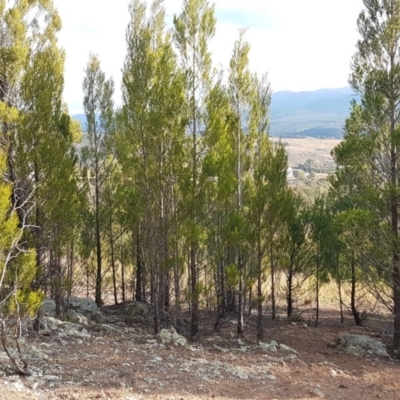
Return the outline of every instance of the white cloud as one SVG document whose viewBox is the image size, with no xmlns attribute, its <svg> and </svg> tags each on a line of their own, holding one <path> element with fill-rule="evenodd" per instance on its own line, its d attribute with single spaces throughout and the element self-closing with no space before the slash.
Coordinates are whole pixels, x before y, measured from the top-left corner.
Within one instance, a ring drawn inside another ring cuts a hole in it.
<svg viewBox="0 0 400 400">
<path fill-rule="evenodd" d="M 357 38 L 356 19 L 362 7 L 362 0 L 216 0 L 217 32 L 212 44 L 215 64 L 228 65 L 234 42 L 238 35 L 238 29 L 244 26 L 248 28 L 246 39 L 252 44 L 251 59 L 251 67 L 259 72 L 268 71 L 273 90 L 312 90 L 324 87 L 338 87 L 346 85 L 349 72 L 350 59 L 354 52 Z M 72 113 L 81 112 L 82 93 L 81 88 L 84 75 L 84 70 L 90 52 L 97 53 L 107 74 L 113 76 L 119 88 L 125 53 L 125 33 L 129 18 L 128 8 L 129 0 L 54 0 L 63 22 L 63 27 L 60 37 L 60 43 L 65 49 L 67 54 L 64 95 Z M 165 0 L 168 22 L 174 13 L 180 13 L 181 0 Z"/>
</svg>

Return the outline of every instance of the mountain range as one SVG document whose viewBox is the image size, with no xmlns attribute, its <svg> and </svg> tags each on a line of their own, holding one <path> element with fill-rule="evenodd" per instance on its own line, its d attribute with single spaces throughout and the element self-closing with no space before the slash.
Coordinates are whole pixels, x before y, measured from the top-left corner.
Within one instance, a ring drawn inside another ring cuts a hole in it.
<svg viewBox="0 0 400 400">
<path fill-rule="evenodd" d="M 270 113 L 270 137 L 303 137 L 342 138 L 343 134 L 342 130 L 345 120 L 349 116 L 350 104 L 353 99 L 358 100 L 350 87 L 335 89 L 322 89 L 314 91 L 293 92 L 289 91 L 280 91 L 272 94 Z M 86 129 L 86 119 L 84 114 L 77 114 L 72 117 L 81 123 L 84 132 Z"/>
<path fill-rule="evenodd" d="M 275 137 L 307 137 L 342 138 L 343 134 L 342 128 L 346 119 L 349 114 L 352 99 L 359 100 L 350 87 L 336 89 L 322 89 L 314 91 L 295 92 L 285 91 L 277 92 L 272 94 L 271 107 L 270 136 Z"/>
</svg>

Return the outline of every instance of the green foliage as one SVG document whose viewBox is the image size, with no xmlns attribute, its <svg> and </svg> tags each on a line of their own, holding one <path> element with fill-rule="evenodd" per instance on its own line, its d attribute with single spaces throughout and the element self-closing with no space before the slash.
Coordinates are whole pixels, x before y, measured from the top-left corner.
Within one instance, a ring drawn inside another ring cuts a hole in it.
<svg viewBox="0 0 400 400">
<path fill-rule="evenodd" d="M 6 307 L 6 315 L 17 315 L 23 317 L 27 316 L 32 317 L 36 314 L 43 301 L 46 295 L 41 291 L 18 290 L 15 296 L 11 297 Z"/>
<path fill-rule="evenodd" d="M 24 314 L 33 315 L 40 304 L 42 296 L 41 292 L 34 292 L 31 288 L 31 284 L 37 272 L 35 257 L 35 251 L 27 249 L 25 251 L 21 249 L 22 243 L 23 227 L 19 227 L 19 220 L 16 211 L 10 201 L 12 190 L 11 185 L 1 180 L 0 185 L 0 288 L 1 297 L 0 302 L 0 312 L 4 315 L 16 312 L 17 301 L 21 308 L 18 310 Z M 0 153 L 0 175 L 3 175 L 6 168 L 6 161 L 4 153 Z"/>
</svg>

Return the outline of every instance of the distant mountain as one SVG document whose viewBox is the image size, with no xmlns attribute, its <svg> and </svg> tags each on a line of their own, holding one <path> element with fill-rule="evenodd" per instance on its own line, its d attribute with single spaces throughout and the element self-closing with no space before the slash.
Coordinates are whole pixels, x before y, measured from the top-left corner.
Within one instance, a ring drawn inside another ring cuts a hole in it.
<svg viewBox="0 0 400 400">
<path fill-rule="evenodd" d="M 296 92 L 284 91 L 273 93 L 271 104 L 271 120 L 270 135 L 274 137 L 301 137 L 305 136 L 320 137 L 341 138 L 343 135 L 342 129 L 345 121 L 349 114 L 350 106 L 352 100 L 357 99 L 350 87 L 346 87 L 338 89 L 322 89 L 310 92 Z"/>
<path fill-rule="evenodd" d="M 349 115 L 350 105 L 353 99 L 358 100 L 349 86 L 338 89 L 322 89 L 310 92 L 299 92 L 281 91 L 272 94 L 271 108 L 270 112 L 271 116 L 270 132 L 270 136 L 275 137 L 306 137 L 304 136 L 327 138 L 342 138 L 344 122 Z M 83 131 L 86 131 L 86 118 L 84 114 L 78 114 L 71 117 L 80 122 Z"/>
</svg>

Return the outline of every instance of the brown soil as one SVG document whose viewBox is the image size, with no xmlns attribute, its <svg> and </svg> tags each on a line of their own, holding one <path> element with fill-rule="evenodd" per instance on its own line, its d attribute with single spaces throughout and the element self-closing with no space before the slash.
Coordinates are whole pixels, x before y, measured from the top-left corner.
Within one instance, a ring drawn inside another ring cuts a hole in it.
<svg viewBox="0 0 400 400">
<path fill-rule="evenodd" d="M 355 328 L 349 316 L 344 325 L 340 325 L 336 310 L 323 309 L 320 326 L 315 328 L 312 321 L 293 323 L 284 318 L 273 321 L 265 319 L 265 343 L 273 340 L 291 347 L 299 353 L 298 357 L 281 351 L 276 353 L 267 352 L 256 344 L 256 317 L 248 317 L 246 321 L 247 334 L 241 340 L 235 335 L 235 319 L 223 321 L 220 333 L 213 333 L 213 315 L 203 314 L 201 325 L 203 329 L 197 340 L 186 348 L 156 344 L 150 327 L 136 325 L 128 327 L 120 323 L 115 327 L 116 331 L 107 333 L 91 331 L 91 339 L 46 337 L 42 336 L 30 339 L 35 346 L 51 357 L 48 361 L 39 360 L 37 366 L 47 378 L 8 376 L 0 378 L 0 400 L 57 399 L 114 399 L 121 400 L 186 399 L 353 399 L 400 399 L 400 363 L 394 360 L 371 356 L 355 357 L 341 353 L 339 349 L 326 346 L 341 332 L 352 332 L 374 336 L 386 343 L 390 343 L 390 321 L 383 319 L 370 319 L 364 328 Z"/>
</svg>

